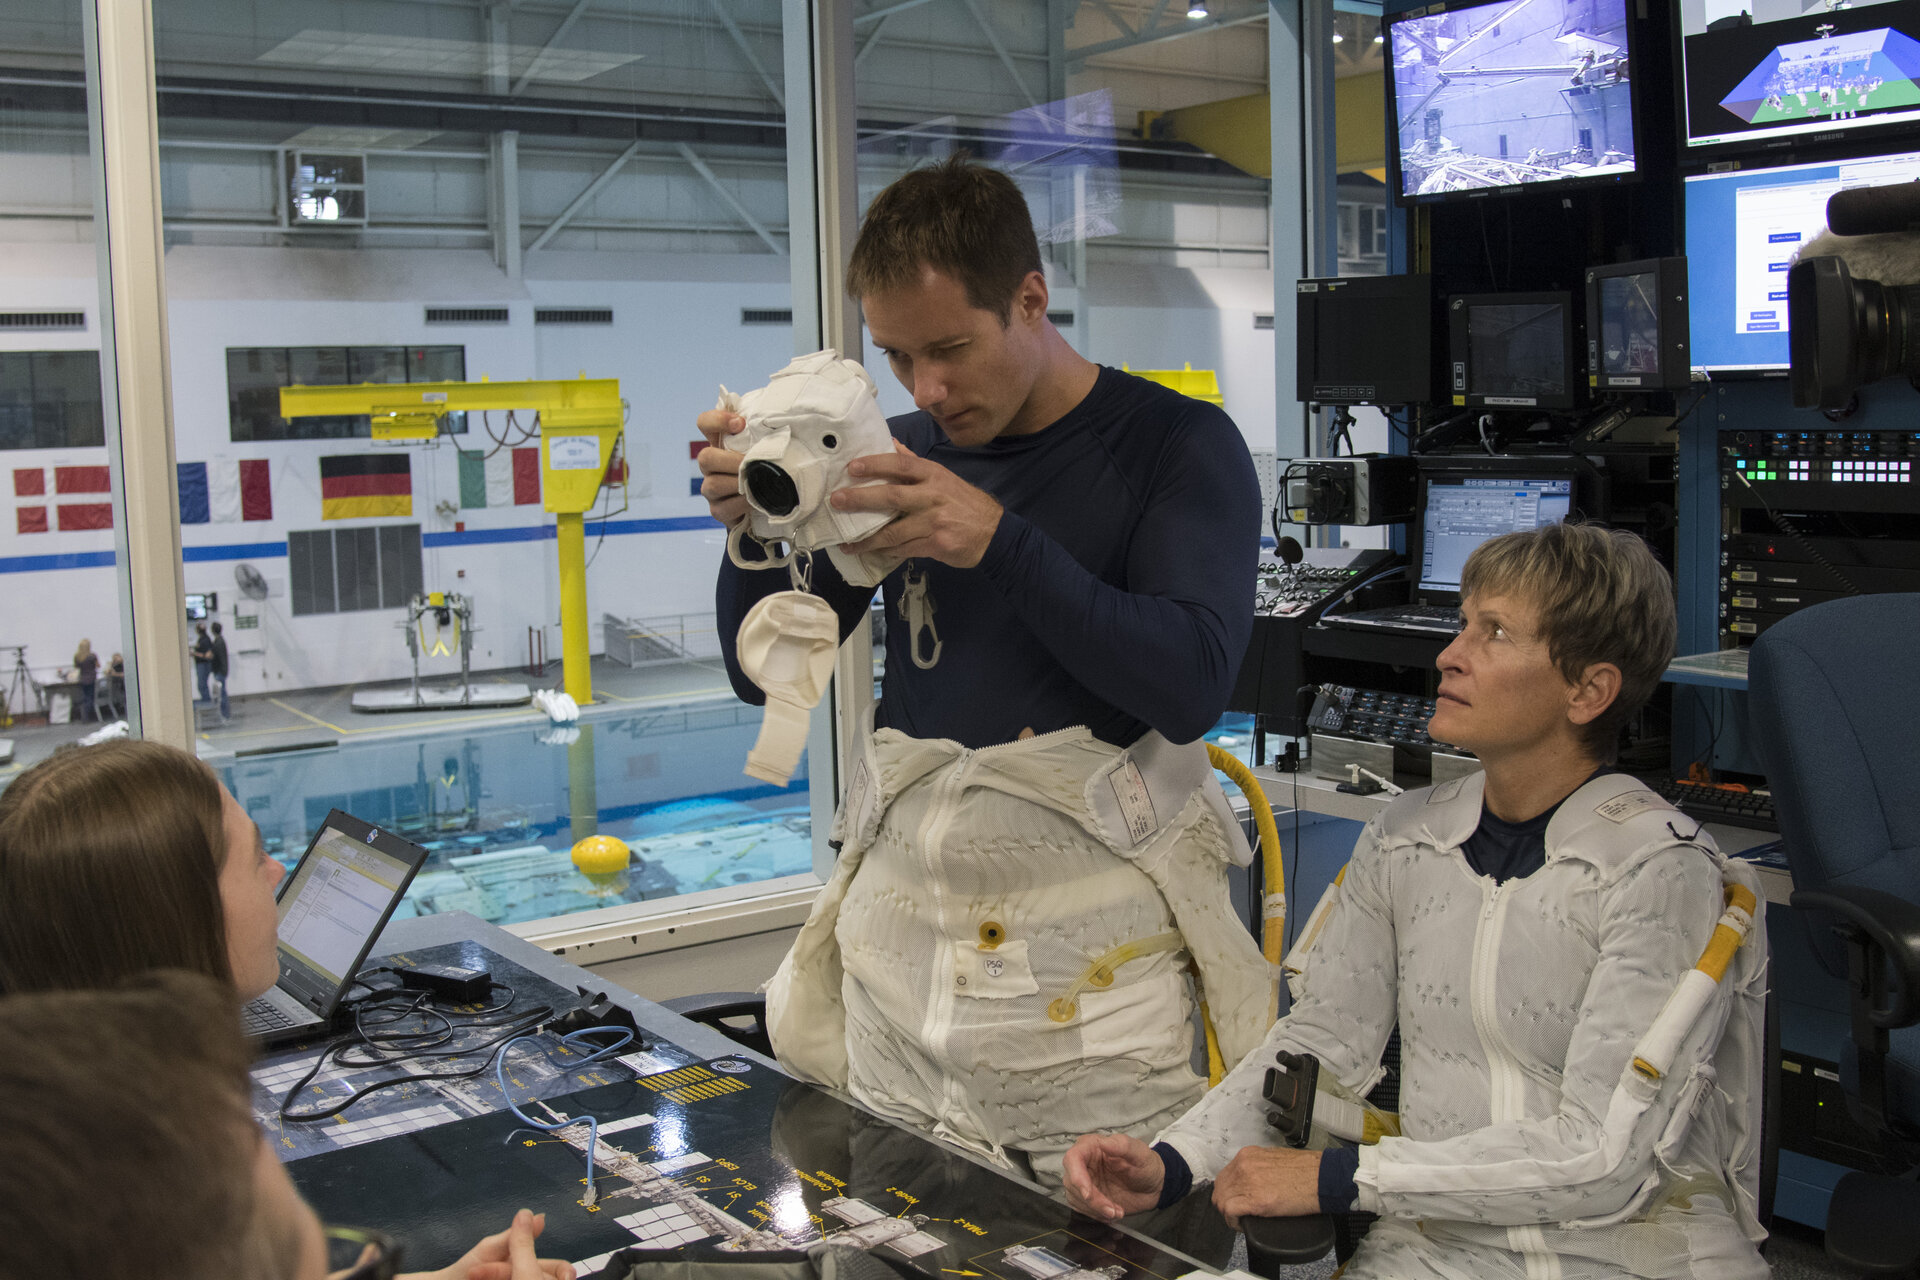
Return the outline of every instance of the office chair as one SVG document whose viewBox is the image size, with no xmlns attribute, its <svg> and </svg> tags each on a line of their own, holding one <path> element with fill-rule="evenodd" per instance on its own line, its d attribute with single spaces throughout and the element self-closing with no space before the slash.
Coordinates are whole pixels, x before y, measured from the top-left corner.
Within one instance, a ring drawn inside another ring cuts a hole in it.
<svg viewBox="0 0 1920 1280">
<path fill-rule="evenodd" d="M 1754 644 L 1749 663 L 1750 720 L 1755 749 L 1770 784 L 1795 888 L 1790 902 L 1807 924 L 1819 963 L 1849 986 L 1852 1042 L 1843 1055 L 1842 1079 L 1853 1118 L 1881 1137 L 1887 1155 L 1905 1167 L 1920 1164 L 1920 1033 L 1911 1029 L 1920 1019 L 1920 787 L 1920 675 L 1912 670 L 1920 628 L 1920 594 L 1885 594 L 1838 600 L 1803 610 L 1773 625 Z M 1830 1257 L 1868 1275 L 1910 1275 L 1920 1272 L 1920 1186 L 1911 1179 L 1852 1172 L 1841 1179 L 1831 1198 L 1825 1244 Z"/>
</svg>

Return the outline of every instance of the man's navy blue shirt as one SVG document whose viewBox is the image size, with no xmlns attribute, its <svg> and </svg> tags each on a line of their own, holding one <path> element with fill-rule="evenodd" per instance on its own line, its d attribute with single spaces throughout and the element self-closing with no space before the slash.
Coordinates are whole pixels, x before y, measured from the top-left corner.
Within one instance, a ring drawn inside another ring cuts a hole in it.
<svg viewBox="0 0 1920 1280">
<path fill-rule="evenodd" d="M 1152 727 L 1174 742 L 1194 741 L 1212 727 L 1224 710 L 1252 629 L 1252 587 L 1259 551 L 1260 490 L 1242 434 L 1224 411 L 1122 371 L 1101 366 L 1094 388 L 1076 408 L 1036 434 L 1003 437 L 976 448 L 955 447 L 925 412 L 889 420 L 895 439 L 999 500 L 1006 509 L 980 565 L 968 571 L 921 559 L 944 648 L 936 667 L 923 671 L 911 661 L 908 630 L 897 609 L 905 575 L 896 569 L 880 586 L 888 612 L 886 672 L 875 723 L 915 737 L 951 739 L 976 748 L 1080 724 L 1114 745 L 1128 745 Z M 744 571 L 724 560 L 716 589 L 718 622 L 732 686 L 743 700 L 761 705 L 765 696 L 738 668 L 733 644 L 741 620 L 756 601 L 790 586 L 784 570 Z M 868 608 L 872 590 L 848 586 L 823 552 L 813 557 L 813 589 L 834 606 L 845 639 Z"/>
</svg>

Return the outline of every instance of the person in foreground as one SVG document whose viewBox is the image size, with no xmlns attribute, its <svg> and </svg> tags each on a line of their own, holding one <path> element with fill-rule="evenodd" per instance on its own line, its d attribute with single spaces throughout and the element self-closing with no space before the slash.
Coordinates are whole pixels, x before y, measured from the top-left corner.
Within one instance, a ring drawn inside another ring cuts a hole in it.
<svg viewBox="0 0 1920 1280">
<path fill-rule="evenodd" d="M 175 970 L 152 973 L 111 990 L 46 992 L 0 998 L 0 1183 L 0 1279 L 11 1280 L 208 1279 L 329 1280 L 329 1237 L 250 1118 L 247 1049 L 231 991 L 207 976 Z M 534 1258 L 534 1241 L 545 1221 L 522 1209 L 507 1231 L 487 1238 L 451 1267 L 401 1280 L 573 1280 L 571 1265 Z M 341 1280 L 391 1275 L 376 1267 L 378 1250 L 350 1248 Z"/>
<path fill-rule="evenodd" d="M 1397 797 L 1366 827 L 1306 964 L 1302 996 L 1259 1049 L 1152 1145 L 1120 1135 L 1084 1135 L 1064 1157 L 1064 1185 L 1075 1208 L 1108 1219 L 1172 1202 L 1203 1181 L 1226 1219 L 1362 1210 L 1380 1215 L 1344 1274 L 1357 1277 L 1762 1277 L 1768 1273 L 1755 1245 L 1766 937 L 1757 917 L 1697 1016 L 1660 1022 L 1684 1030 L 1664 1056 L 1648 1034 L 1736 902 L 1759 889 L 1752 869 L 1723 859 L 1704 832 L 1633 778 L 1610 768 L 1621 726 L 1648 698 L 1672 653 L 1675 631 L 1670 580 L 1641 541 L 1625 533 L 1570 523 L 1488 540 L 1465 564 L 1462 632 L 1437 660 L 1441 675 L 1431 737 L 1475 751 L 1485 772 Z M 1320 1152 L 1282 1147 L 1266 1124 L 1260 1086 L 1278 1051 L 1316 1055 L 1322 1076 L 1361 1096 L 1378 1080 L 1380 1055 L 1397 1021 L 1402 1037 L 1400 1136 Z M 1653 1079 L 1639 1069 L 1651 1057 L 1666 1064 Z"/>
</svg>

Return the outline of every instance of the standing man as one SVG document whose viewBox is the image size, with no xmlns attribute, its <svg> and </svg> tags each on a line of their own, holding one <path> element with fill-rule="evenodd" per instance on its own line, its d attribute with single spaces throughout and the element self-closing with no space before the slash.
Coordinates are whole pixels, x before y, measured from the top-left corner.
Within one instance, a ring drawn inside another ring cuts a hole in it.
<svg viewBox="0 0 1920 1280">
<path fill-rule="evenodd" d="M 195 622 L 194 642 L 190 653 L 195 665 L 198 700 L 204 702 L 210 701 L 209 680 L 214 649 L 208 634 L 206 621 Z"/>
<path fill-rule="evenodd" d="M 1224 869 L 1249 857 L 1197 739 L 1221 716 L 1249 638 L 1260 518 L 1258 485 L 1241 432 L 1222 411 L 1078 355 L 1047 319 L 1048 290 L 1028 207 L 1004 174 L 957 159 L 903 176 L 873 202 L 853 252 L 848 279 L 876 344 L 920 411 L 890 421 L 896 452 L 852 461 L 853 487 L 830 495 L 840 511 L 886 511 L 899 517 L 847 551 L 896 565 L 881 586 L 889 620 L 884 691 L 834 827 L 837 869 L 767 993 L 774 1047 L 789 1070 L 846 1090 L 869 1108 L 1052 1180 L 1082 1124 L 1150 1135 L 1199 1099 L 1204 1083 L 1189 1067 L 1195 970 L 1229 1065 L 1260 1040 L 1274 1008 L 1273 972 L 1228 904 Z M 789 585 L 786 572 L 750 572 L 723 562 L 716 603 L 733 688 L 753 704 L 764 696 L 742 673 L 731 643 L 750 606 Z M 737 452 L 710 446 L 698 457 L 712 514 L 729 527 L 745 518 Z M 847 585 L 823 554 L 812 559 L 812 589 L 835 607 L 844 639 L 866 613 L 873 591 Z M 711 446 L 746 427 L 737 414 L 716 409 L 698 420 Z"/>
<path fill-rule="evenodd" d="M 211 625 L 212 638 L 211 643 L 212 654 L 209 665 L 213 685 L 217 690 L 219 716 L 222 723 L 230 721 L 230 703 L 227 690 L 230 665 L 227 644 L 222 634 L 222 624 L 215 620 Z"/>
</svg>

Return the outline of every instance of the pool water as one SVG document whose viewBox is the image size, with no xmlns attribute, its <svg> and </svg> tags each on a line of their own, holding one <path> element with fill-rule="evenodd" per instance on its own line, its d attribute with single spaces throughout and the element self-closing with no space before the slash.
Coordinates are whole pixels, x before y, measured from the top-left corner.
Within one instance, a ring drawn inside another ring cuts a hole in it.
<svg viewBox="0 0 1920 1280">
<path fill-rule="evenodd" d="M 596 720 L 571 728 L 520 725 L 429 738 L 345 744 L 331 749 L 243 758 L 216 766 L 228 787 L 261 828 L 269 852 L 290 868 L 333 807 L 406 836 L 431 852 L 397 914 L 402 916 L 464 910 L 501 925 L 805 873 L 812 868 L 811 826 L 805 767 L 783 788 L 747 779 L 740 769 L 759 730 L 759 708 L 728 705 Z M 570 852 L 576 840 L 595 834 L 619 837 L 634 853 L 626 872 L 589 878 L 572 865 Z"/>
</svg>

